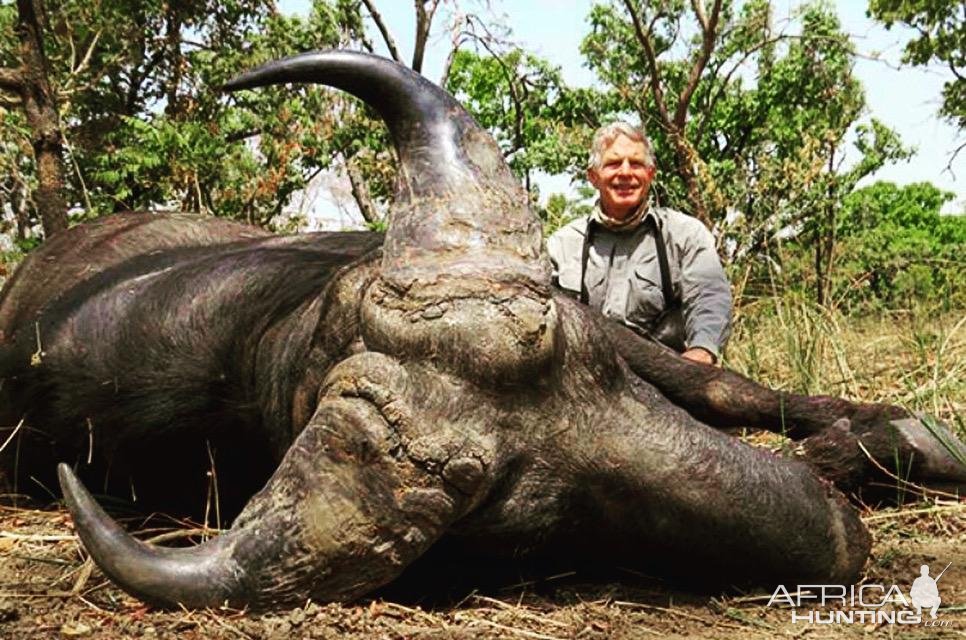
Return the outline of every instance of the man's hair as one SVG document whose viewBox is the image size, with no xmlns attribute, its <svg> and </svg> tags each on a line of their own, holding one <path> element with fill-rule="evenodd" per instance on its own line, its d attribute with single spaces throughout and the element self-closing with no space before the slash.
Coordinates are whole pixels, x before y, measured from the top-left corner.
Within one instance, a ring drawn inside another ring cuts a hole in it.
<svg viewBox="0 0 966 640">
<path fill-rule="evenodd" d="M 635 126 L 623 121 L 616 121 L 598 128 L 594 134 L 589 157 L 589 169 L 597 169 L 601 168 L 604 151 L 620 136 L 625 136 L 633 141 L 643 143 L 648 166 L 654 167 L 655 163 L 651 142 L 641 127 Z"/>
</svg>

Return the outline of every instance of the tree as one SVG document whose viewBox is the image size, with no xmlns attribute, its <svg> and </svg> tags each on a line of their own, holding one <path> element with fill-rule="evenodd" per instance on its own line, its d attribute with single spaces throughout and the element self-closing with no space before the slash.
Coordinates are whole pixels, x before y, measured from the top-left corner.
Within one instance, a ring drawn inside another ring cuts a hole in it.
<svg viewBox="0 0 966 640">
<path fill-rule="evenodd" d="M 966 296 L 966 276 L 962 269 L 962 257 L 966 251 L 966 215 L 939 215 L 943 205 L 952 200 L 954 194 L 942 191 L 929 183 L 914 183 L 900 187 L 890 182 L 878 182 L 854 191 L 844 199 L 839 227 L 840 240 L 846 249 L 836 285 L 836 297 L 851 304 L 876 305 L 907 308 L 921 302 L 940 302 L 948 306 L 962 305 Z"/>
<path fill-rule="evenodd" d="M 919 35 L 908 42 L 905 48 L 904 61 L 916 65 L 926 65 L 935 61 L 947 67 L 953 77 L 944 86 L 941 112 L 962 130 L 966 130 L 966 11 L 961 3 L 944 0 L 869 0 L 869 15 L 882 22 L 889 28 L 899 22 L 916 30 Z"/>
<path fill-rule="evenodd" d="M 0 92 L 14 95 L 26 119 L 37 177 L 37 186 L 32 197 L 42 220 L 45 235 L 49 237 L 67 227 L 67 206 L 62 192 L 65 180 L 61 131 L 55 90 L 49 79 L 50 71 L 45 50 L 42 22 L 44 11 L 40 0 L 17 0 L 17 16 L 16 30 L 19 41 L 19 66 L 0 68 Z"/>
<path fill-rule="evenodd" d="M 622 59 L 622 66 L 634 68 L 633 79 L 650 91 L 648 106 L 674 152 L 677 175 L 685 184 L 691 213 L 708 225 L 711 220 L 699 176 L 698 159 L 687 132 L 688 122 L 696 92 L 715 49 L 720 43 L 722 21 L 725 4 L 722 0 L 712 0 L 711 7 L 707 9 L 703 0 L 694 0 L 690 6 L 696 33 L 684 59 L 666 65 L 660 58 L 676 45 L 685 15 L 684 3 L 666 2 L 655 5 L 637 0 L 622 0 L 623 17 L 615 5 L 597 5 L 590 15 L 593 32 L 584 42 L 584 52 L 598 68 L 603 67 L 602 58 L 615 56 Z M 607 74 L 610 81 L 617 83 L 625 98 L 639 107 L 644 106 L 630 94 L 633 90 L 615 75 Z M 607 41 L 615 36 L 630 48 L 619 52 L 607 50 Z"/>
<path fill-rule="evenodd" d="M 566 86 L 557 67 L 517 47 L 499 52 L 488 44 L 486 56 L 469 50 L 459 50 L 454 56 L 446 87 L 496 139 L 514 172 L 521 177 L 527 190 L 533 192 L 532 173 L 537 170 L 552 174 L 568 172 L 579 173 L 584 169 L 591 135 L 598 118 L 597 92 L 590 90 L 575 90 Z"/>
<path fill-rule="evenodd" d="M 581 45 L 588 62 L 617 97 L 619 113 L 637 113 L 655 141 L 660 172 L 655 191 L 663 203 L 700 216 L 703 211 L 737 262 L 767 252 L 777 232 L 794 228 L 809 238 L 814 254 L 815 296 L 824 303 L 834 262 L 836 221 L 841 201 L 863 176 L 906 154 L 893 131 L 875 120 L 864 120 L 865 104 L 862 88 L 852 74 L 854 48 L 831 9 L 822 2 L 803 6 L 797 20 L 801 33 L 773 28 L 773 6 L 766 0 L 750 0 L 739 7 L 727 0 L 704 10 L 703 3 L 663 2 L 646 6 L 623 0 L 595 6 L 590 16 L 591 32 Z M 845 147 L 854 136 L 861 159 L 852 166 L 844 165 Z M 686 155 L 692 174 L 682 171 L 682 158 Z M 667 118 L 671 104 L 679 118 Z M 696 184 L 701 201 L 694 199 Z"/>
<path fill-rule="evenodd" d="M 43 207 L 44 163 L 24 142 L 39 138 L 47 143 L 43 150 L 68 161 L 59 190 L 63 213 L 71 209 L 73 217 L 93 217 L 112 211 L 162 207 L 216 213 L 267 226 L 288 224 L 279 214 L 292 195 L 318 173 L 356 156 L 359 149 L 377 149 L 376 156 L 388 149 L 382 125 L 353 99 L 319 88 L 271 89 L 228 97 L 217 92 L 218 85 L 245 68 L 300 51 L 336 47 L 372 49 L 365 34 L 360 2 L 351 0 L 315 0 L 308 18 L 279 16 L 273 0 L 191 0 L 176 3 L 49 0 L 47 17 L 32 34 L 43 37 L 51 90 L 41 94 L 60 107 L 60 136 L 43 135 L 45 129 L 24 116 L 22 99 L 7 92 L 0 104 L 0 166 L 8 170 L 0 180 L 0 196 L 15 216 L 22 241 Z M 2 88 L 12 88 L 22 66 L 17 55 L 17 15 L 11 6 L 0 6 L 0 65 L 5 65 Z M 366 195 L 388 192 L 371 184 L 386 176 L 363 166 Z"/>
<path fill-rule="evenodd" d="M 379 224 L 393 193 L 395 162 L 382 122 L 351 96 L 317 87 L 272 88 L 224 96 L 216 88 L 239 71 L 266 61 L 304 51 L 336 47 L 372 51 L 374 47 L 366 31 L 367 20 L 373 21 L 395 58 L 400 54 L 373 0 L 314 0 L 308 17 L 280 16 L 273 0 L 186 0 L 180 3 L 48 0 L 48 20 L 41 24 L 51 89 L 46 95 L 59 106 L 61 127 L 60 141 L 66 166 L 59 192 L 72 218 L 95 217 L 111 211 L 172 208 L 230 216 L 272 228 L 299 223 L 281 214 L 293 195 L 325 169 L 347 173 L 354 198 L 368 223 Z M 42 131 L 20 113 L 20 98 L 5 94 L 9 99 L 0 102 L 0 167 L 7 169 L 0 178 L 1 203 L 16 215 L 18 232 L 24 242 L 41 208 L 38 185 L 42 167 L 24 143 Z M 419 0 L 413 4 L 416 21 L 416 45 L 410 65 L 420 72 L 433 23 L 443 0 Z M 20 59 L 9 54 L 17 45 L 16 11 L 0 5 L 0 65 L 19 69 Z M 473 14 L 453 13 L 453 53 L 467 41 L 460 33 L 486 28 L 484 22 Z M 2 87 L 12 87 L 13 73 L 4 73 Z"/>
</svg>

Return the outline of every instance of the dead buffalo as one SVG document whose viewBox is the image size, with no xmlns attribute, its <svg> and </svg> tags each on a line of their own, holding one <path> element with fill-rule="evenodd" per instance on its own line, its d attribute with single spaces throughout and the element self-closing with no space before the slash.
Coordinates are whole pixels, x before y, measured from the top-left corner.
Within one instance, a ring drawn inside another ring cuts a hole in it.
<svg viewBox="0 0 966 640">
<path fill-rule="evenodd" d="M 378 57 L 347 51 L 304 54 L 248 72 L 229 84 L 231 90 L 288 82 L 321 82 L 352 93 L 376 109 L 387 124 L 400 160 L 395 205 L 387 234 L 343 233 L 276 237 L 232 222 L 179 215 L 123 214 L 73 228 L 32 253 L 0 294 L 0 389 L 3 419 L 22 425 L 17 444 L 4 450 L 6 477 L 42 479 L 58 459 L 60 483 L 82 542 L 104 572 L 122 588 L 152 604 L 198 607 L 227 603 L 261 609 L 321 600 L 350 600 L 389 582 L 444 536 L 486 554 L 596 557 L 672 571 L 699 568 L 701 577 L 732 582 L 849 583 L 860 577 L 871 538 L 850 503 L 816 468 L 844 487 L 861 487 L 872 470 L 858 442 L 882 462 L 911 456 L 915 478 L 963 481 L 963 470 L 916 420 L 899 408 L 776 393 L 726 371 L 683 361 L 551 289 L 539 222 L 496 145 L 453 98 L 417 74 Z M 229 531 L 195 548 L 171 549 L 141 544 L 108 518 L 75 476 L 75 470 L 107 493 L 137 496 L 149 506 L 203 499 L 208 468 L 216 470 L 222 500 L 249 499 Z M 714 427 L 745 424 L 781 430 L 804 440 L 805 461 L 784 458 L 750 446 Z"/>
</svg>

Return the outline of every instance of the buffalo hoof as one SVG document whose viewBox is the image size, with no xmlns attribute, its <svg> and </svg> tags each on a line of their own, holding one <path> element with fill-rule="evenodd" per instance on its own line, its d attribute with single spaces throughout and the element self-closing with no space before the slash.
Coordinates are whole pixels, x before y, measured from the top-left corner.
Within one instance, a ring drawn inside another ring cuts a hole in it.
<svg viewBox="0 0 966 640">
<path fill-rule="evenodd" d="M 842 418 L 826 429 L 803 440 L 798 449 L 799 455 L 821 475 L 845 492 L 852 492 L 864 487 L 877 487 L 890 489 L 882 494 L 894 499 L 895 489 L 901 489 L 899 495 L 914 497 L 930 490 L 959 494 L 966 493 L 966 447 L 955 437 L 947 426 L 925 414 L 916 414 L 904 418 L 894 419 L 879 425 L 855 425 L 846 418 Z M 867 499 L 875 495 L 874 491 L 862 496 Z"/>
</svg>

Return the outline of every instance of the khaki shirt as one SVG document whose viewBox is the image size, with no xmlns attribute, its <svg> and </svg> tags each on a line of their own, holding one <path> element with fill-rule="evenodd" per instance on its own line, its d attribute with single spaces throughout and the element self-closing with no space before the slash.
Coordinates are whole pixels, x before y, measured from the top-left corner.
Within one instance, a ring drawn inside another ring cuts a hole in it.
<svg viewBox="0 0 966 640">
<path fill-rule="evenodd" d="M 699 220 L 669 208 L 651 207 L 645 217 L 652 216 L 665 241 L 674 296 L 681 303 L 667 313 L 668 304 L 662 292 L 660 265 L 650 224 L 643 223 L 629 231 L 615 232 L 599 225 L 595 231 L 587 262 L 585 279 L 590 305 L 610 317 L 621 321 L 642 335 L 651 335 L 679 351 L 700 346 L 718 357 L 730 334 L 731 304 L 730 286 L 716 251 L 713 236 Z M 555 285 L 575 296 L 580 296 L 583 247 L 588 218 L 582 216 L 554 232 L 546 243 L 554 267 L 553 280 Z"/>
</svg>

